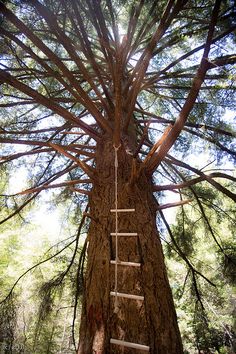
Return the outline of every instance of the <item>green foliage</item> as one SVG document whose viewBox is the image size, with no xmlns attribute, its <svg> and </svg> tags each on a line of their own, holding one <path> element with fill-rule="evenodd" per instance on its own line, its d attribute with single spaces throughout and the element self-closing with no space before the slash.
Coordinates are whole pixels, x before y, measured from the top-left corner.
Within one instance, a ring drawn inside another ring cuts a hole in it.
<svg viewBox="0 0 236 354">
<path fill-rule="evenodd" d="M 118 87 L 121 82 L 122 109 L 120 125 L 122 140 L 135 135 L 135 150 L 140 147 L 135 157 L 140 166 L 168 126 L 178 125 L 188 98 L 194 86 L 206 40 L 214 1 L 150 1 L 106 1 L 69 1 L 43 0 L 38 3 L 45 5 L 45 11 L 52 11 L 49 22 L 36 8 L 33 1 L 3 0 L 6 5 L 23 23 L 12 21 L 12 17 L 0 15 L 0 83 L 1 87 L 0 108 L 0 135 L 1 149 L 0 172 L 0 198 L 2 233 L 0 244 L 1 297 L 5 298 L 18 276 L 32 267 L 29 279 L 26 273 L 21 289 L 17 286 L 1 307 L 1 340 L 13 351 L 14 340 L 23 345 L 26 352 L 38 354 L 46 353 L 73 352 L 75 342 L 67 340 L 71 335 L 71 322 L 75 323 L 78 298 L 82 291 L 86 244 L 82 246 L 88 223 L 75 235 L 76 226 L 83 217 L 91 186 L 99 173 L 96 166 L 97 142 L 108 135 L 101 125 L 101 119 L 110 129 L 117 125 L 114 121 Z M 161 215 L 170 235 L 168 240 L 162 224 L 163 238 L 168 241 L 165 252 L 187 353 L 201 352 L 226 354 L 234 345 L 236 327 L 232 318 L 235 314 L 236 246 L 232 236 L 235 229 L 235 207 L 230 200 L 235 200 L 234 175 L 208 176 L 213 172 L 219 173 L 226 163 L 232 170 L 235 157 L 235 136 L 232 113 L 235 108 L 235 64 L 234 44 L 235 10 L 233 0 L 222 1 L 207 61 L 209 68 L 187 119 L 169 154 L 165 154 L 154 175 L 154 184 L 183 184 L 200 177 L 206 177 L 187 188 L 177 188 L 181 200 L 192 199 L 192 206 L 180 207 L 175 223 L 170 227 Z M 44 230 L 29 225 L 34 216 L 33 207 L 43 205 L 52 218 L 41 219 Z M 60 241 L 48 230 L 56 217 L 55 210 L 60 211 L 60 217 L 63 221 L 63 230 Z M 70 182 L 88 177 L 88 168 L 94 172 L 92 182 L 82 184 L 82 196 Z M 126 131 L 124 122 L 133 102 L 131 122 Z M 117 76 L 118 51 L 122 57 L 121 78 Z M 174 9 L 163 19 L 167 3 L 173 3 Z M 46 188 L 62 182 L 67 186 L 51 191 Z M 165 199 L 164 189 L 158 196 L 158 202 Z M 159 38 L 151 51 L 151 42 L 155 36 Z M 144 77 L 139 77 L 148 59 Z M 160 146 L 152 155 L 151 159 L 158 156 Z M 25 194 L 17 193 L 33 188 Z M 141 57 L 147 48 L 147 56 Z M 148 121 L 150 126 L 144 135 Z M 166 30 L 162 33 L 162 28 L 167 24 Z M 26 300 L 31 306 L 25 308 Z M 57 243 L 55 247 L 51 238 Z M 87 124 L 85 129 L 81 123 Z"/>
<path fill-rule="evenodd" d="M 236 244 L 235 239 L 233 242 L 225 241 L 223 245 L 224 254 L 223 255 L 219 253 L 220 262 L 223 272 L 224 277 L 226 277 L 228 282 L 233 286 L 236 287 Z"/>
<path fill-rule="evenodd" d="M 3 304 L 0 304 L 0 348 L 3 354 L 9 354 L 14 353 L 13 349 L 15 341 L 15 336 L 17 321 L 17 315 L 18 299 L 12 296 Z"/>
<path fill-rule="evenodd" d="M 193 188 L 202 202 L 207 201 L 212 208 L 206 210 L 204 221 L 196 206 L 185 206 L 177 214 L 175 223 L 172 227 L 172 235 L 179 248 L 187 257 L 193 268 L 189 268 L 188 263 L 181 261 L 180 253 L 176 253 L 176 246 L 171 239 L 165 247 L 168 264 L 170 280 L 175 301 L 182 335 L 186 353 L 192 354 L 196 352 L 230 354 L 235 351 L 236 343 L 236 331 L 235 322 L 236 300 L 235 273 L 236 268 L 234 230 L 235 230 L 234 205 L 205 185 Z M 186 223 L 187 237 L 183 235 L 184 226 L 183 217 Z M 187 197 L 193 197 L 190 189 Z M 211 233 L 207 224 L 210 220 Z M 226 211 L 222 217 L 222 210 Z"/>
</svg>

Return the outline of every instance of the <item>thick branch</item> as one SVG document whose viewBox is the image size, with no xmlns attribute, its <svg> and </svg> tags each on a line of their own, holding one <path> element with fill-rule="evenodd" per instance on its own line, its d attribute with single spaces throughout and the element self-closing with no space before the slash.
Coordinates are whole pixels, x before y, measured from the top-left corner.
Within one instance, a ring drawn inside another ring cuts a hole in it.
<svg viewBox="0 0 236 354">
<path fill-rule="evenodd" d="M 189 200 L 183 200 L 171 203 L 164 204 L 162 205 L 158 205 L 157 210 L 161 210 L 166 209 L 173 207 L 180 206 L 191 203 L 193 200 L 191 199 L 187 199 Z"/>
<path fill-rule="evenodd" d="M 151 150 L 150 150 L 143 163 L 143 167 L 149 166 L 147 167 L 151 168 L 150 163 L 150 162 L 152 158 L 156 153 L 157 150 L 161 145 L 165 139 L 168 135 L 168 134 L 172 128 L 172 125 L 169 125 L 165 130 L 163 134 L 159 140 L 154 144 Z"/>
<path fill-rule="evenodd" d="M 183 183 L 176 184 L 162 185 L 157 185 L 153 186 L 153 190 L 155 191 L 172 190 L 186 188 L 194 185 L 200 182 L 205 181 L 206 181 L 206 176 L 209 178 L 224 178 L 236 182 L 236 178 L 235 178 L 232 176 L 225 174 L 217 172 L 207 175 L 198 177 L 190 180 Z"/>
<path fill-rule="evenodd" d="M 216 0 L 212 15 L 205 47 L 200 66 L 198 70 L 195 78 L 193 81 L 192 87 L 187 98 L 183 107 L 172 129 L 163 143 L 160 147 L 158 153 L 151 162 L 151 168 L 147 170 L 150 174 L 156 169 L 167 154 L 169 150 L 172 146 L 178 137 L 181 132 L 188 117 L 194 105 L 208 68 L 209 66 L 207 60 L 215 27 L 220 6 L 221 0 Z"/>
</svg>

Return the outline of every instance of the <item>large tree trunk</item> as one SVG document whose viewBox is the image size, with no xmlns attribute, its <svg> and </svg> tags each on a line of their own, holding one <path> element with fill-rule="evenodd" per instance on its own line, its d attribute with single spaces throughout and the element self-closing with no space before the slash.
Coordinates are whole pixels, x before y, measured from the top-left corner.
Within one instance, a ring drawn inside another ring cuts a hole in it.
<svg viewBox="0 0 236 354">
<path fill-rule="evenodd" d="M 146 345 L 150 347 L 150 353 L 157 354 L 179 354 L 183 352 L 172 296 L 168 281 L 160 239 L 156 227 L 156 204 L 152 192 L 152 181 L 142 172 L 135 183 L 129 184 L 133 162 L 131 155 L 127 154 L 123 146 L 118 151 L 119 166 L 118 173 L 118 208 L 135 208 L 135 213 L 119 213 L 119 232 L 137 232 L 138 236 L 119 237 L 119 257 L 120 261 L 141 262 L 141 268 L 118 265 L 118 292 L 144 296 L 144 301 L 131 299 L 119 298 L 119 313 L 114 313 L 114 297 L 110 296 L 110 291 L 114 290 L 114 282 L 115 266 L 109 262 L 115 259 L 115 237 L 110 236 L 110 233 L 115 231 L 115 215 L 109 211 L 115 207 L 114 186 L 114 151 L 111 141 L 104 139 L 97 149 L 96 165 L 97 173 L 90 200 L 91 225 L 89 231 L 89 240 L 87 270 L 80 331 L 79 354 L 105 353 L 141 354 L 145 351 L 121 347 L 110 343 L 110 339 L 113 338 Z"/>
</svg>

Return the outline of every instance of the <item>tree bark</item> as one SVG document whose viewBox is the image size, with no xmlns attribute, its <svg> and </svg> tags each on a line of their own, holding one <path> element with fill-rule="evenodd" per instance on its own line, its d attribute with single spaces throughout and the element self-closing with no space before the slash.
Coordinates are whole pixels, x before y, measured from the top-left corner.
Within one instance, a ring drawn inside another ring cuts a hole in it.
<svg viewBox="0 0 236 354">
<path fill-rule="evenodd" d="M 118 313 L 114 313 L 114 297 L 110 296 L 110 291 L 114 291 L 114 283 L 115 265 L 109 262 L 115 259 L 115 237 L 110 236 L 110 232 L 115 232 L 115 214 L 109 211 L 115 207 L 114 182 L 114 149 L 109 139 L 104 139 L 98 146 L 96 160 L 96 166 L 97 176 L 90 197 L 90 213 L 92 217 L 88 237 L 89 242 L 87 266 L 83 303 L 78 354 L 110 354 L 141 354 L 145 351 L 118 346 L 110 343 L 111 338 L 142 344 L 149 346 L 151 354 L 182 354 L 183 352 L 174 305 L 165 267 L 162 248 L 156 225 L 156 216 L 157 206 L 152 193 L 152 180 L 142 172 L 135 183 L 129 184 L 130 180 L 133 160 L 131 155 L 126 152 L 122 145 L 118 151 L 118 208 L 136 208 L 134 213 L 119 213 L 118 223 L 120 232 L 137 232 L 139 236 L 120 236 L 118 241 L 119 245 L 119 260 L 142 263 L 140 268 L 120 265 L 118 267 L 118 292 L 144 296 L 144 301 L 122 298 L 118 300 L 119 309 Z"/>
</svg>

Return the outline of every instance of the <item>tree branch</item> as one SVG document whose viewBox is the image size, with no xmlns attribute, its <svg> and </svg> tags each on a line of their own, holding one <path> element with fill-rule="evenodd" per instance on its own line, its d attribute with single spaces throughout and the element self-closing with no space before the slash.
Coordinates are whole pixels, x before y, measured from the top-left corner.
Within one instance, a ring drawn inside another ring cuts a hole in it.
<svg viewBox="0 0 236 354">
<path fill-rule="evenodd" d="M 42 186 L 30 188 L 18 193 L 14 194 L 15 195 L 22 195 L 29 194 L 42 191 L 42 190 L 58 188 L 63 187 L 71 186 L 77 184 L 84 184 L 82 183 L 88 184 L 93 182 L 89 179 L 77 179 L 79 180 L 74 180 L 66 181 L 61 183 L 53 184 L 47 183 L 42 185 Z"/>
<path fill-rule="evenodd" d="M 37 103 L 41 104 L 62 117 L 66 120 L 70 122 L 84 130 L 87 134 L 91 135 L 96 141 L 99 137 L 98 133 L 88 125 L 82 121 L 77 119 L 66 109 L 57 104 L 50 99 L 16 79 L 12 76 L 4 71 L 5 70 L 0 70 L 0 80 L 1 82 L 5 82 L 10 85 L 36 100 Z"/>
<path fill-rule="evenodd" d="M 56 144 L 49 142 L 51 143 L 48 143 L 53 149 L 59 152 L 68 158 L 77 163 L 82 170 L 91 178 L 94 179 L 94 169 L 88 165 L 84 162 L 78 159 L 78 158 L 67 152 L 66 151 L 63 147 Z"/>
<path fill-rule="evenodd" d="M 209 66 L 207 61 L 215 26 L 217 22 L 217 18 L 220 6 L 221 0 L 216 0 L 212 14 L 209 29 L 205 46 L 201 62 L 195 78 L 188 96 L 182 109 L 171 130 L 166 138 L 160 147 L 158 153 L 151 162 L 151 168 L 146 171 L 151 174 L 158 167 L 162 160 L 163 160 L 181 132 L 188 117 L 193 107 L 197 97 L 207 71 Z"/>
<path fill-rule="evenodd" d="M 62 72 L 69 81 L 73 88 L 75 87 L 80 96 L 80 100 L 81 104 L 88 109 L 88 110 L 93 116 L 97 121 L 101 128 L 106 131 L 111 133 L 111 129 L 107 122 L 99 111 L 96 106 L 86 92 L 82 89 L 80 85 L 76 79 L 70 71 L 63 63 L 56 54 L 49 49 L 25 24 L 21 21 L 1 2 L 0 5 L 0 11 L 18 28 L 47 56 L 51 60 L 56 64 L 56 65 Z"/>
<path fill-rule="evenodd" d="M 167 209 L 173 207 L 179 206 L 191 203 L 193 200 L 194 199 L 189 199 L 187 200 L 183 200 L 172 203 L 165 204 L 161 205 L 160 204 L 157 208 L 158 212 L 160 210 Z"/>
<path fill-rule="evenodd" d="M 216 127 L 211 126 L 204 123 L 199 123 L 185 122 L 185 127 L 192 127 L 198 129 L 204 128 L 204 129 L 216 132 L 217 133 L 233 137 L 236 137 L 236 132 L 232 131 L 230 131 Z M 151 113 L 141 109 L 135 108 L 135 111 L 145 116 L 151 117 L 154 119 L 150 120 L 150 124 L 152 123 L 169 124 L 174 125 L 175 121 L 171 120 L 158 116 L 153 113 Z M 137 119 L 138 124 L 139 123 L 145 123 L 148 121 L 145 119 Z"/>
<path fill-rule="evenodd" d="M 185 2 L 177 0 L 175 5 L 173 0 L 169 0 L 160 21 L 160 23 L 154 34 L 153 34 L 151 39 L 137 63 L 129 80 L 129 85 L 132 81 L 132 87 L 128 96 L 126 103 L 129 108 L 124 128 L 126 130 L 128 129 L 129 123 L 132 116 L 135 105 L 136 99 L 139 92 L 147 69 L 150 61 L 153 55 L 153 51 L 156 46 L 158 42 L 162 37 L 167 29 L 170 25 L 174 17 L 182 8 Z"/>
<path fill-rule="evenodd" d="M 236 178 L 235 178 L 232 176 L 225 174 L 217 172 L 207 175 L 203 175 L 201 176 L 185 182 L 177 184 L 161 185 L 157 185 L 153 186 L 153 191 L 154 191 L 173 190 L 178 189 L 186 188 L 196 184 L 203 181 L 207 181 L 206 176 L 209 178 L 224 178 L 236 182 Z"/>
<path fill-rule="evenodd" d="M 167 163 L 174 164 L 178 166 L 180 166 L 193 172 L 204 178 L 204 180 L 205 180 L 215 187 L 216 189 L 220 191 L 224 194 L 230 198 L 234 201 L 236 201 L 236 194 L 230 191 L 217 182 L 212 178 L 208 175 L 207 175 L 203 172 L 187 164 L 176 159 L 169 155 L 168 154 L 168 159 L 166 158 L 165 160 Z"/>
</svg>

